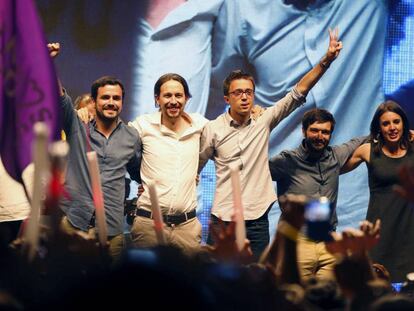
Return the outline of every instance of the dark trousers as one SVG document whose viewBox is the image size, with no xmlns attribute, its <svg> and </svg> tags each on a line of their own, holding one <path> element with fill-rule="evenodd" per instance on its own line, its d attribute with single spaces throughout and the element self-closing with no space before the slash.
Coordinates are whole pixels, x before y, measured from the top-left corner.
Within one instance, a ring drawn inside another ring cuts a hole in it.
<svg viewBox="0 0 414 311">
<path fill-rule="evenodd" d="M 19 221 L 10 221 L 0 222 L 0 244 L 2 244 L 2 246 L 6 246 L 10 243 L 17 238 L 22 220 L 17 220 Z"/>
<path fill-rule="evenodd" d="M 269 234 L 269 228 L 268 213 L 273 203 L 272 203 L 265 213 L 257 219 L 253 220 L 245 220 L 246 232 L 246 236 L 250 243 L 253 254 L 255 259 L 259 259 L 260 256 L 269 243 L 270 239 Z M 215 215 L 211 215 L 211 226 L 218 226 L 219 220 Z M 210 245 L 214 245 L 214 242 L 210 232 L 209 232 L 207 243 Z M 226 226 L 231 222 L 223 221 Z"/>
</svg>

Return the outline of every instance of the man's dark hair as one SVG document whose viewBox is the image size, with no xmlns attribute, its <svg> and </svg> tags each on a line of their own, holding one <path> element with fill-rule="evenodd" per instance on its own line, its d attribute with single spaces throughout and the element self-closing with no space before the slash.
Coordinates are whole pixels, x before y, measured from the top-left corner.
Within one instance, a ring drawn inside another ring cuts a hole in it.
<svg viewBox="0 0 414 311">
<path fill-rule="evenodd" d="M 331 124 L 331 133 L 333 132 L 336 122 L 332 114 L 328 111 L 324 109 L 320 109 L 316 108 L 311 110 L 310 110 L 305 113 L 302 119 L 302 128 L 305 132 L 311 124 L 316 123 L 314 122 L 321 123 L 330 122 Z"/>
<path fill-rule="evenodd" d="M 107 85 L 118 85 L 121 87 L 122 91 L 122 99 L 124 99 L 125 95 L 125 90 L 123 85 L 121 81 L 118 79 L 114 77 L 110 76 L 104 76 L 94 81 L 91 87 L 91 97 L 94 99 L 95 103 L 97 99 L 98 89 Z"/>
<path fill-rule="evenodd" d="M 185 95 L 187 98 L 191 98 L 192 96 L 189 90 L 189 88 L 187 82 L 183 77 L 178 74 L 174 73 L 169 73 L 162 75 L 157 81 L 154 86 L 154 96 L 157 97 L 160 95 L 160 90 L 162 85 L 168 81 L 173 80 L 177 81 L 178 82 L 183 86 Z"/>
<path fill-rule="evenodd" d="M 406 114 L 399 104 L 391 100 L 387 100 L 379 105 L 374 115 L 370 125 L 370 134 L 371 138 L 376 143 L 374 147 L 374 152 L 379 153 L 382 148 L 384 144 L 384 140 L 381 133 L 380 119 L 383 114 L 387 112 L 391 112 L 395 113 L 401 117 L 403 124 L 403 131 L 400 143 L 400 147 L 403 149 L 410 149 L 410 124 L 408 118 Z"/>
<path fill-rule="evenodd" d="M 241 70 L 234 70 L 227 76 L 223 82 L 223 92 L 225 96 L 228 96 L 229 94 L 230 85 L 232 81 L 237 80 L 243 79 L 252 81 L 253 86 L 253 90 L 255 90 L 255 83 L 253 77 L 253 76 L 248 73 L 244 72 Z"/>
</svg>

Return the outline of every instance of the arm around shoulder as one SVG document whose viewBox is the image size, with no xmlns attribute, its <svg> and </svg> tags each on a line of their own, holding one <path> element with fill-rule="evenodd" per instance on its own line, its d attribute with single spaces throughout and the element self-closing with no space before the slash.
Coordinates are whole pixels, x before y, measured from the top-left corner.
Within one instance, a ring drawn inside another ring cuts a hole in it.
<svg viewBox="0 0 414 311">
<path fill-rule="evenodd" d="M 288 168 L 289 166 L 287 162 L 286 154 L 287 153 L 283 152 L 273 157 L 269 160 L 269 167 L 271 175 L 273 181 L 278 181 L 284 178 L 288 174 Z"/>
<path fill-rule="evenodd" d="M 143 121 L 142 122 L 142 117 L 137 117 L 135 120 L 128 122 L 128 126 L 135 128 L 135 129 L 138 133 L 138 135 L 140 139 L 141 144 L 142 144 L 143 130 L 141 124 Z"/>
<path fill-rule="evenodd" d="M 140 170 L 141 163 L 142 159 L 142 143 L 140 138 L 138 136 L 138 139 L 136 143 L 134 153 L 131 159 L 128 161 L 127 166 L 127 170 L 132 180 L 137 181 L 135 182 L 141 183 Z"/>
<path fill-rule="evenodd" d="M 214 135 L 210 126 L 210 122 L 208 122 L 204 127 L 200 137 L 200 141 L 199 162 L 198 173 L 200 173 L 209 159 L 213 159 L 214 152 L 214 148 L 213 137 Z"/>
<path fill-rule="evenodd" d="M 351 156 L 345 164 L 341 169 L 341 174 L 351 171 L 357 167 L 363 162 L 369 163 L 369 155 L 371 150 L 371 146 L 369 143 L 365 143 L 358 147 Z"/>
</svg>

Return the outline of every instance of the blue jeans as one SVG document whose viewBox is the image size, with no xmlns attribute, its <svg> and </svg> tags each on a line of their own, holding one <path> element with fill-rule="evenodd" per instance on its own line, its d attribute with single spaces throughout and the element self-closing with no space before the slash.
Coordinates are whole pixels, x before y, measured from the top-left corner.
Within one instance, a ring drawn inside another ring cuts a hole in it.
<svg viewBox="0 0 414 311">
<path fill-rule="evenodd" d="M 259 259 L 260 256 L 269 243 L 270 239 L 269 234 L 269 226 L 268 213 L 273 203 L 272 203 L 265 213 L 257 219 L 253 220 L 245 220 L 246 232 L 246 236 L 250 243 L 251 248 L 255 259 Z M 211 214 L 211 226 L 217 226 L 219 219 L 215 216 Z M 210 245 L 214 245 L 214 242 L 210 232 L 209 234 L 207 243 Z M 223 221 L 225 225 L 228 225 L 230 222 Z"/>
</svg>

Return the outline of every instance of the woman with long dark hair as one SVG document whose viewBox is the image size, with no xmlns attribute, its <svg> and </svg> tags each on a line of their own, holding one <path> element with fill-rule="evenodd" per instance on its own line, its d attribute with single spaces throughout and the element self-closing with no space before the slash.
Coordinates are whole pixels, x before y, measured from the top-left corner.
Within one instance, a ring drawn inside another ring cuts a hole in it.
<svg viewBox="0 0 414 311">
<path fill-rule="evenodd" d="M 372 222 L 380 218 L 382 227 L 380 242 L 370 253 L 372 259 L 386 267 L 389 271 L 393 282 L 405 280 L 405 274 L 414 271 L 414 211 L 405 199 L 397 195 L 393 190 L 394 185 L 399 184 L 398 169 L 403 163 L 414 162 L 414 137 L 410 131 L 410 125 L 406 113 L 396 102 L 387 101 L 379 105 L 372 119 L 370 129 L 371 142 L 361 145 L 354 153 L 344 167 L 342 172 L 350 171 L 363 162 L 367 164 L 369 179 L 370 198 L 366 219 Z"/>
</svg>

